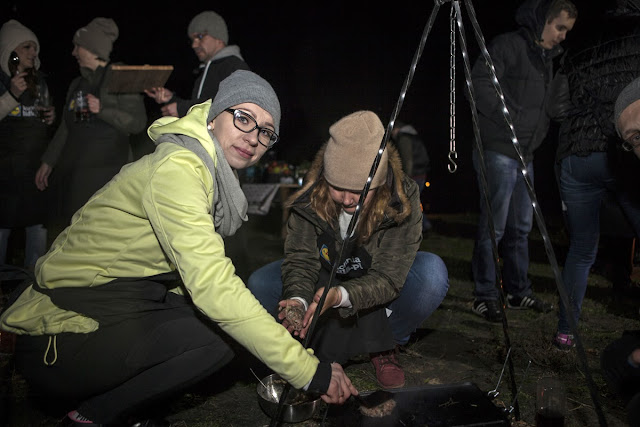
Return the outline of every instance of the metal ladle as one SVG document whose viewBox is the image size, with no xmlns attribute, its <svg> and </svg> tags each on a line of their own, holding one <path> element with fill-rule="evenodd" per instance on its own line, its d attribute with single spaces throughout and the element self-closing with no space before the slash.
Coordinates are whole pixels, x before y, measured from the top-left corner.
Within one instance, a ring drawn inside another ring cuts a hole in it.
<svg viewBox="0 0 640 427">
<path fill-rule="evenodd" d="M 269 394 L 271 394 L 271 397 L 273 397 L 275 402 L 279 402 L 279 397 L 274 387 L 269 387 L 266 385 L 264 383 L 255 373 L 250 367 L 251 374 L 252 373 L 253 374 L 255 378 L 256 378 Z"/>
</svg>

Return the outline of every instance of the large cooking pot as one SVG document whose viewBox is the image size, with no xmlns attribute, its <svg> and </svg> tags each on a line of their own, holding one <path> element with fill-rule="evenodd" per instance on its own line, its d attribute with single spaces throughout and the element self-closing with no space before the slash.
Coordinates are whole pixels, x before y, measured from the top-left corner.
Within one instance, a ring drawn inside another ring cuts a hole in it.
<svg viewBox="0 0 640 427">
<path fill-rule="evenodd" d="M 284 403 L 279 421 L 290 423 L 295 423 L 304 421 L 310 418 L 314 415 L 321 405 L 322 401 L 319 394 L 315 393 L 310 393 L 290 387 L 286 399 Z M 259 405 L 266 414 L 273 418 L 277 413 L 280 398 L 287 382 L 276 374 L 272 374 L 260 380 L 263 382 L 257 384 L 257 393 Z"/>
</svg>

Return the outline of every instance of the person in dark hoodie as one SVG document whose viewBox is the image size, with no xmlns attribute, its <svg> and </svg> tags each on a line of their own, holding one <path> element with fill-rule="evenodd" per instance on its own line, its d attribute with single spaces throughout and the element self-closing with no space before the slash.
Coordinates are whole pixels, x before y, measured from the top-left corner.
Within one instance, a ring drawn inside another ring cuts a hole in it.
<svg viewBox="0 0 640 427">
<path fill-rule="evenodd" d="M 640 208 L 631 195 L 637 192 L 635 188 L 625 188 L 624 182 L 636 182 L 621 176 L 626 169 L 621 143 L 612 120 L 616 99 L 624 87 L 640 74 L 640 0 L 618 0 L 615 5 L 610 6 L 603 16 L 597 16 L 597 25 L 575 45 L 573 51 L 563 59 L 555 83 L 560 88 L 556 101 L 551 103 L 550 114 L 561 119 L 556 158 L 560 193 L 569 235 L 569 248 L 562 273 L 563 285 L 569 298 L 570 311 L 560 303 L 558 326 L 553 342 L 559 349 L 568 350 L 575 346 L 574 336 L 568 318 L 571 314 L 576 326 L 580 317 L 582 302 L 586 293 L 588 276 L 598 254 L 602 207 L 618 202 L 636 235 L 640 236 Z M 631 273 L 631 268 L 622 263 L 618 269 L 621 277 L 614 282 L 614 288 L 623 288 Z M 616 258 L 623 259 L 623 254 L 617 254 Z"/>
<path fill-rule="evenodd" d="M 199 60 L 201 72 L 194 84 L 190 100 L 178 97 L 173 91 L 163 87 L 156 87 L 148 89 L 144 92 L 159 104 L 163 104 L 161 111 L 164 116 L 183 117 L 191 106 L 214 98 L 218 90 L 220 82 L 237 70 L 251 70 L 241 55 L 239 46 L 228 44 L 229 37 L 226 23 L 222 16 L 213 11 L 204 11 L 194 17 L 188 27 L 187 34 L 191 41 L 191 46 Z"/>
<path fill-rule="evenodd" d="M 483 57 L 477 58 L 472 71 L 472 79 L 476 100 L 491 216 L 485 203 L 480 158 L 476 144 L 473 150 L 473 163 L 477 172 L 481 196 L 477 234 L 472 259 L 472 270 L 475 284 L 472 311 L 489 321 L 498 322 L 502 321 L 502 311 L 499 305 L 499 291 L 496 285 L 495 258 L 488 220 L 493 220 L 496 244 L 501 245 L 501 253 L 504 264 L 503 284 L 506 294 L 506 303 L 511 308 L 536 310 L 542 312 L 550 311 L 553 306 L 533 295 L 528 273 L 529 262 L 528 237 L 533 221 L 533 208 L 522 169 L 524 164 L 529 178 L 533 183 L 533 155 L 548 131 L 549 121 L 544 108 L 549 84 L 553 78 L 553 58 L 563 52 L 560 44 L 574 25 L 577 17 L 577 9 L 570 0 L 526 0 L 516 11 L 516 21 L 521 26 L 518 30 L 498 35 L 489 43 L 488 48 L 504 98 L 500 98 L 494 86 L 492 73 Z M 520 148 L 516 150 L 511 129 L 505 119 L 503 100 L 509 113 Z"/>
<path fill-rule="evenodd" d="M 351 356 L 369 354 L 378 382 L 382 388 L 398 388 L 405 384 L 405 376 L 397 356 L 399 349 L 409 341 L 410 336 L 441 304 L 448 290 L 448 272 L 443 260 L 435 254 L 419 251 L 422 235 L 422 212 L 420 208 L 420 193 L 417 183 L 404 172 L 398 152 L 391 142 L 387 145 L 363 203 L 362 212 L 344 251 L 339 258 L 342 246 L 384 134 L 384 127 L 375 112 L 365 110 L 352 113 L 333 124 L 329 130 L 330 138 L 316 155 L 302 188 L 292 196 L 286 204 L 291 207 L 285 244 L 285 258 L 266 265 L 254 272 L 248 279 L 247 286 L 268 311 L 295 335 L 304 338 L 308 335 L 312 315 L 320 316 L 310 345 L 322 361 L 347 362 Z M 317 312 L 319 300 L 331 277 L 331 272 L 337 262 L 336 285 L 329 290 L 321 312 Z M 301 324 L 290 318 L 291 307 L 297 307 L 305 314 Z"/>
</svg>

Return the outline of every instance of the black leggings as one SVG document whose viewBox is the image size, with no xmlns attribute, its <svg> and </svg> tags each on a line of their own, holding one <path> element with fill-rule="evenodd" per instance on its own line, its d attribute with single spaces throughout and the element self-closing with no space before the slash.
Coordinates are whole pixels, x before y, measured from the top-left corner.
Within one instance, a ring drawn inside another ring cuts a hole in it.
<svg viewBox="0 0 640 427">
<path fill-rule="evenodd" d="M 198 316 L 193 306 L 182 306 L 140 313 L 136 317 L 103 327 L 92 333 L 86 334 L 65 333 L 54 336 L 19 336 L 16 345 L 16 366 L 31 387 L 44 397 L 61 398 L 79 404 L 77 408 L 80 413 L 96 423 L 112 423 L 120 421 L 148 403 L 167 397 L 200 381 L 218 370 L 233 358 L 233 352 L 210 324 Z"/>
</svg>

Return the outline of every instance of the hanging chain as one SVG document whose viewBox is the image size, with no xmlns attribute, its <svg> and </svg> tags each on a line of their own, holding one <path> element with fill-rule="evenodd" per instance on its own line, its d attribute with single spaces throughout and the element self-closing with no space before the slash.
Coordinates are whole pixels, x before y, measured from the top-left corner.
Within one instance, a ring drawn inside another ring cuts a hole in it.
<svg viewBox="0 0 640 427">
<path fill-rule="evenodd" d="M 457 154 L 455 146 L 455 77 L 455 58 L 456 36 L 456 11 L 452 2 L 452 5 L 450 15 L 450 94 L 450 106 L 450 142 L 449 140 L 450 150 L 448 155 L 449 163 L 447 166 L 450 173 L 455 173 L 457 169 L 457 165 L 455 161 L 457 158 Z"/>
</svg>

